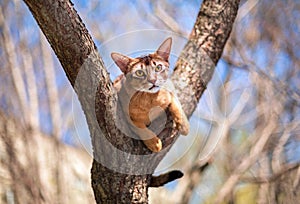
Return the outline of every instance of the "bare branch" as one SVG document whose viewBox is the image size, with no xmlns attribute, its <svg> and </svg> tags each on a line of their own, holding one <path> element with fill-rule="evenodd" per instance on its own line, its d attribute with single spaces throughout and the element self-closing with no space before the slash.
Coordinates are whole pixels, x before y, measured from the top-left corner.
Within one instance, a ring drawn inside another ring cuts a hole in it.
<svg viewBox="0 0 300 204">
<path fill-rule="evenodd" d="M 27 44 L 23 39 L 21 46 L 22 51 L 23 55 L 21 56 L 22 60 L 22 65 L 24 69 L 23 73 L 25 77 L 24 78 L 26 82 L 27 86 L 26 89 L 28 93 L 28 109 L 27 107 L 28 113 L 28 122 L 31 127 L 34 131 L 38 131 L 40 129 L 39 118 L 39 112 L 38 114 L 39 108 L 39 103 L 37 87 L 36 75 L 34 71 L 34 67 L 32 57 L 29 52 L 27 46 L 26 48 Z M 20 36 L 27 36 L 24 38 L 28 39 L 28 34 L 26 28 L 25 31 L 19 33 Z M 17 9 L 15 12 L 18 13 Z"/>
<path fill-rule="evenodd" d="M 175 32 L 183 36 L 188 36 L 188 33 L 182 30 L 177 22 L 166 12 L 161 8 L 160 3 L 159 4 L 156 0 L 155 5 L 154 13 L 155 11 L 155 16 L 169 28 Z"/>
<path fill-rule="evenodd" d="M 28 121 L 26 117 L 28 116 L 27 107 L 27 102 L 26 104 L 27 99 L 25 85 L 22 76 L 20 68 L 16 60 L 15 50 L 13 42 L 11 38 L 11 34 L 7 25 L 4 19 L 2 8 L 2 7 L 0 9 L 0 21 L 3 25 L 4 50 L 6 53 L 8 57 L 7 59 L 9 64 L 9 67 L 11 71 L 14 88 L 17 94 L 17 100 L 20 105 L 20 112 L 22 113 L 20 117 L 24 117 L 24 121 Z M 13 100 L 15 99 L 10 99 Z"/>
<path fill-rule="evenodd" d="M 50 52 L 49 47 L 47 44 L 46 40 L 42 34 L 41 32 L 40 34 L 40 38 L 42 55 L 43 63 L 43 69 L 45 73 L 45 80 L 46 84 L 48 101 L 49 105 L 52 124 L 53 128 L 52 129 L 52 133 L 54 137 L 58 140 L 60 140 L 61 134 L 62 121 L 61 120 L 61 113 L 59 103 L 59 99 L 57 87 L 56 82 L 55 71 L 52 56 Z"/>
<path fill-rule="evenodd" d="M 242 175 L 256 160 L 258 158 L 264 147 L 271 135 L 273 131 L 276 127 L 276 125 L 272 119 L 262 132 L 262 134 L 256 144 L 254 145 L 249 154 L 250 155 L 245 158 L 244 158 L 239 166 L 237 166 L 233 173 L 230 176 L 223 185 L 218 194 L 218 195 L 215 200 L 216 203 L 221 203 L 232 190 L 232 189 L 239 180 Z"/>
<path fill-rule="evenodd" d="M 296 163 L 292 164 L 287 164 L 282 167 L 281 166 L 281 170 L 270 176 L 266 177 L 245 177 L 241 177 L 241 181 L 252 183 L 262 184 L 263 183 L 269 183 L 277 181 L 279 178 L 292 171 L 299 167 L 300 164 L 299 163 Z"/>
<path fill-rule="evenodd" d="M 285 128 L 284 131 L 277 144 L 273 151 L 272 167 L 276 173 L 278 171 L 281 169 L 281 163 L 285 163 L 284 162 L 281 156 L 284 149 L 284 146 L 287 142 L 291 135 L 291 133 L 295 128 L 299 127 L 300 123 L 294 122 L 293 125 Z"/>
</svg>

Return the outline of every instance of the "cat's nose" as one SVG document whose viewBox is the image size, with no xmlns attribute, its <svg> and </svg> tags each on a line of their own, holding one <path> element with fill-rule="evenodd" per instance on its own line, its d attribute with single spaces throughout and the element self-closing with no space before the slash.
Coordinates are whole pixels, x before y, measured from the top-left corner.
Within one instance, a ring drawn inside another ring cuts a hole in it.
<svg viewBox="0 0 300 204">
<path fill-rule="evenodd" d="M 149 82 L 153 84 L 155 84 L 156 80 L 157 79 L 148 79 L 148 83 Z"/>
</svg>

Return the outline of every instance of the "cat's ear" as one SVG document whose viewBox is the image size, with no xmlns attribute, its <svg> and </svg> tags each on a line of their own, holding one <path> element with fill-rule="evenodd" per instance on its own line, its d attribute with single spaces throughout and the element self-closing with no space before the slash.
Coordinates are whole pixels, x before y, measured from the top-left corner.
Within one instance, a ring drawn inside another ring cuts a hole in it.
<svg viewBox="0 0 300 204">
<path fill-rule="evenodd" d="M 111 53 L 111 57 L 113 60 L 124 74 L 127 74 L 128 70 L 128 66 L 132 60 L 131 58 L 121 54 L 117 53 Z"/>
<path fill-rule="evenodd" d="M 162 43 L 158 49 L 157 48 L 156 54 L 163 58 L 166 61 L 168 61 L 171 49 L 172 42 L 172 38 L 170 37 L 168 38 Z"/>
</svg>

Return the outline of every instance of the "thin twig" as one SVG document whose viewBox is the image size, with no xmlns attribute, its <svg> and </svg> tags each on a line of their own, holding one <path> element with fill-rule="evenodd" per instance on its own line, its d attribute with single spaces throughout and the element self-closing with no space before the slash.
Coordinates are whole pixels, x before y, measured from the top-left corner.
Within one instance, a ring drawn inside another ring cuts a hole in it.
<svg viewBox="0 0 300 204">
<path fill-rule="evenodd" d="M 280 171 L 270 176 L 262 177 L 241 177 L 241 179 L 240 180 L 244 182 L 260 184 L 267 183 L 275 182 L 276 181 L 281 177 L 286 174 L 300 167 L 300 164 L 298 163 L 294 163 L 292 164 L 288 164 L 282 167 Z"/>
</svg>

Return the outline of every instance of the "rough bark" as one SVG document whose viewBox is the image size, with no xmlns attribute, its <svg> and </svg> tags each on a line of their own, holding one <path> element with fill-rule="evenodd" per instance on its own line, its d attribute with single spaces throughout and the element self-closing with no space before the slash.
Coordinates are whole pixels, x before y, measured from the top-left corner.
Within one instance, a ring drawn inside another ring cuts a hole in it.
<svg viewBox="0 0 300 204">
<path fill-rule="evenodd" d="M 116 118 L 117 97 L 105 67 L 92 39 L 70 1 L 66 0 L 23 0 L 25 1 L 56 54 L 62 65 L 70 82 L 77 94 L 85 114 L 91 135 L 94 153 L 94 160 L 92 170 L 92 185 L 97 203 L 148 203 L 148 189 L 155 169 L 177 138 L 177 134 L 173 132 L 171 128 L 166 128 L 160 135 L 164 148 L 160 153 L 152 154 L 141 142 L 123 134 L 115 124 Z M 238 8 L 239 0 L 226 0 L 216 1 L 206 0 L 202 4 L 193 30 L 176 66 L 172 79 L 179 94 L 179 98 L 187 115 L 191 116 L 214 71 L 214 68 L 220 57 L 231 30 Z M 172 123 L 169 117 L 168 124 Z M 172 133 L 175 137 L 169 137 Z"/>
</svg>

